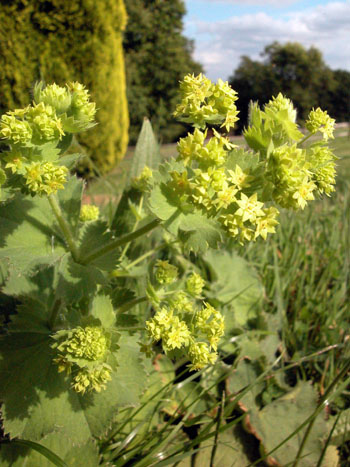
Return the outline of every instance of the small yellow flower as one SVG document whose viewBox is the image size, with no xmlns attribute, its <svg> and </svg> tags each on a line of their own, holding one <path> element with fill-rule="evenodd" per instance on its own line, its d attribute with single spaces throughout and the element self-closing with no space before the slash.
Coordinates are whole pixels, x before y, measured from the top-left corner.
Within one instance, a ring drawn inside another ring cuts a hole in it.
<svg viewBox="0 0 350 467">
<path fill-rule="evenodd" d="M 264 215 L 262 208 L 264 203 L 257 201 L 257 193 L 255 193 L 249 198 L 243 193 L 241 193 L 241 199 L 237 201 L 239 208 L 235 213 L 236 216 L 240 216 L 243 222 L 249 220 L 255 222 L 256 218 Z"/>
<path fill-rule="evenodd" d="M 335 120 L 330 117 L 326 111 L 322 111 L 319 107 L 315 110 L 313 109 L 310 113 L 307 121 L 306 122 L 306 127 L 311 133 L 315 133 L 319 131 L 323 134 L 323 138 L 327 141 L 330 138 L 334 138 L 333 134 L 334 128 Z"/>
</svg>

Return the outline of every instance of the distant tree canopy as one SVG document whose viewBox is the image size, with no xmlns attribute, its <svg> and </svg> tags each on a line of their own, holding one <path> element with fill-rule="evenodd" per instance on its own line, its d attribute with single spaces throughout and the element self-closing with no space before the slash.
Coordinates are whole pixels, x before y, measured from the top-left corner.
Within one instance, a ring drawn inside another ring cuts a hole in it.
<svg viewBox="0 0 350 467">
<path fill-rule="evenodd" d="M 124 0 L 102 0 L 95 2 L 88 0 L 72 0 L 65 2 L 61 0 L 2 0 L 0 7 L 0 114 L 28 104 L 28 94 L 37 80 L 43 79 L 47 84 L 55 83 L 63 86 L 67 81 L 78 81 L 85 85 L 89 90 L 98 110 L 96 117 L 98 125 L 78 138 L 84 146 L 98 168 L 102 173 L 109 170 L 124 157 L 128 142 L 128 117 L 122 44 L 122 32 L 125 28 L 126 14 Z M 87 170 L 84 165 L 81 170 Z"/>
<path fill-rule="evenodd" d="M 127 81 L 127 94 L 130 117 L 130 141 L 135 141 L 145 116 L 150 118 L 155 129 L 164 142 L 173 141 L 183 130 L 183 126 L 174 122 L 172 114 L 179 99 L 178 89 L 180 80 L 188 73 L 199 73 L 202 67 L 191 58 L 193 43 L 182 35 L 183 27 L 182 19 L 185 13 L 185 9 L 183 0 L 166 1 L 162 0 L 127 0 L 125 3 L 128 16 L 128 22 L 126 31 L 124 35 L 124 46 Z"/>
<path fill-rule="evenodd" d="M 321 52 L 313 46 L 306 50 L 300 43 L 290 43 L 282 44 L 275 42 L 265 47 L 262 61 L 255 61 L 246 56 L 242 56 L 240 64 L 229 81 L 231 85 L 239 94 L 237 105 L 240 111 L 240 129 L 247 124 L 249 100 L 258 101 L 261 106 L 266 103 L 271 95 L 276 95 L 281 92 L 292 100 L 298 111 L 298 120 L 305 120 L 309 111 L 313 107 L 320 107 L 324 110 L 327 110 L 332 117 L 339 121 L 348 121 L 350 117 L 350 72 L 339 70 L 333 71 L 324 63 Z"/>
</svg>

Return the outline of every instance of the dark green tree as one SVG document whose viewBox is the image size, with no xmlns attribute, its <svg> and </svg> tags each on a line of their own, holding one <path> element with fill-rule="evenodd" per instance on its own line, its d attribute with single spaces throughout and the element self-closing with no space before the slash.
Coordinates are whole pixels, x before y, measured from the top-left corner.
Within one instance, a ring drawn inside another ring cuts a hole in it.
<svg viewBox="0 0 350 467">
<path fill-rule="evenodd" d="M 313 46 L 306 50 L 300 43 L 290 43 L 282 44 L 275 42 L 265 47 L 262 55 L 263 61 L 254 61 L 244 55 L 237 69 L 229 80 L 231 85 L 239 94 L 238 106 L 240 110 L 241 126 L 246 125 L 249 103 L 250 99 L 259 101 L 260 105 L 265 104 L 271 95 L 276 95 L 281 92 L 292 100 L 298 111 L 298 120 L 305 120 L 310 108 L 319 106 L 325 110 L 333 110 L 332 98 L 337 86 L 332 70 L 324 63 L 321 52 Z"/>
<path fill-rule="evenodd" d="M 338 69 L 333 72 L 333 74 L 336 85 L 334 90 L 331 94 L 331 101 L 332 109 L 330 109 L 330 113 L 335 116 L 338 121 L 343 122 L 350 122 L 350 72 L 344 70 Z"/>
<path fill-rule="evenodd" d="M 201 66 L 192 59 L 193 43 L 183 36 L 183 17 L 185 13 L 184 0 L 129 0 L 125 2 L 128 16 L 128 22 L 126 31 L 124 35 L 124 45 L 127 81 L 127 91 L 130 119 L 130 139 L 134 142 L 139 132 L 144 117 L 148 117 L 156 131 L 164 142 L 173 141 L 183 130 L 183 125 L 175 123 L 172 114 L 179 100 L 178 83 L 188 73 L 197 73 L 201 72 Z"/>
<path fill-rule="evenodd" d="M 62 85 L 68 81 L 79 81 L 89 89 L 98 109 L 95 120 L 100 124 L 79 139 L 101 172 L 106 172 L 124 157 L 128 142 L 128 117 L 122 44 L 122 34 L 126 21 L 126 14 L 123 0 L 100 0 L 96 2 L 89 0 L 2 0 L 0 6 L 0 114 L 16 107 L 22 107 L 28 103 L 28 92 L 40 78 L 49 84 L 53 82 Z"/>
</svg>

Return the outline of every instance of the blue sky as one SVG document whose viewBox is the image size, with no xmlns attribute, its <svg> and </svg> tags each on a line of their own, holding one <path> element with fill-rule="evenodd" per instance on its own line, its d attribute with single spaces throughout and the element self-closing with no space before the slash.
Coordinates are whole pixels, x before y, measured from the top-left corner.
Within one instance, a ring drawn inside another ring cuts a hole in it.
<svg viewBox="0 0 350 467">
<path fill-rule="evenodd" d="M 247 0 L 243 1 L 235 0 L 185 0 L 187 11 L 184 21 L 186 36 L 195 40 L 195 48 L 194 57 L 203 64 L 208 77 L 215 80 L 219 78 L 227 79 L 238 65 L 241 55 L 247 55 L 254 59 L 261 59 L 260 54 L 265 46 L 276 40 L 282 43 L 289 42 L 300 42 L 306 47 L 314 46 L 322 51 L 325 62 L 333 69 L 342 68 L 350 71 L 350 0 L 339 0 L 335 1 L 325 0 Z"/>
</svg>

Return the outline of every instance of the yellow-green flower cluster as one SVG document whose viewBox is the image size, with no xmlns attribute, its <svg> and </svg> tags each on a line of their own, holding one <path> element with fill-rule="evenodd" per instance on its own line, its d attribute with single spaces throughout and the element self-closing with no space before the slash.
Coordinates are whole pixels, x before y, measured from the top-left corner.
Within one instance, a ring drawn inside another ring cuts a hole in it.
<svg viewBox="0 0 350 467">
<path fill-rule="evenodd" d="M 95 113 L 95 104 L 90 102 L 88 92 L 80 83 L 70 83 L 63 87 L 53 84 L 43 88 L 43 83 L 38 83 L 34 89 L 34 100 L 33 104 L 21 109 L 8 112 L 1 117 L 0 124 L 0 137 L 10 146 L 10 150 L 2 153 L 2 161 L 5 169 L 9 170 L 11 175 L 15 174 L 20 177 L 7 177 L 10 185 L 13 180 L 15 188 L 31 194 L 48 195 L 56 193 L 58 189 L 63 189 L 65 184 L 68 172 L 67 168 L 59 165 L 58 161 L 62 147 L 66 147 L 65 139 L 66 133 L 72 133 L 86 129 L 92 126 Z"/>
<path fill-rule="evenodd" d="M 96 107 L 94 102 L 90 102 L 90 95 L 87 89 L 81 83 L 77 82 L 70 82 L 67 86 L 71 94 L 71 104 L 70 113 L 74 119 L 75 125 L 75 131 L 80 131 L 89 128 L 94 120 L 96 112 Z M 68 127 L 70 124 L 67 120 Z M 67 114 L 69 118 L 69 113 L 67 113 Z"/>
<path fill-rule="evenodd" d="M 81 208 L 80 212 L 79 219 L 81 222 L 89 222 L 97 220 L 99 217 L 99 207 L 91 204 L 85 204 L 87 205 L 82 205 Z"/>
<path fill-rule="evenodd" d="M 297 112 L 293 105 L 292 101 L 284 96 L 280 93 L 276 97 L 272 97 L 272 99 L 266 104 L 264 108 L 264 112 L 268 115 L 272 116 L 280 112 L 285 112 L 288 118 L 288 120 L 294 123 L 296 122 Z"/>
<path fill-rule="evenodd" d="M 149 188 L 153 173 L 151 169 L 147 166 L 145 166 L 141 172 L 140 175 L 132 179 L 131 186 L 142 192 L 145 192 Z"/>
<path fill-rule="evenodd" d="M 319 193 L 321 194 L 325 193 L 328 197 L 335 189 L 334 187 L 335 183 L 336 171 L 334 162 L 336 158 L 335 156 L 328 147 L 317 144 L 310 147 L 308 151 L 308 160 L 313 181 L 316 186 Z"/>
<path fill-rule="evenodd" d="M 196 273 L 192 273 L 188 278 L 186 281 L 186 288 L 189 293 L 194 296 L 200 296 L 202 292 L 205 282 L 203 278 L 198 274 Z"/>
<path fill-rule="evenodd" d="M 90 370 L 84 368 L 78 371 L 78 373 L 74 377 L 72 388 L 78 393 L 84 394 L 87 390 L 89 392 L 93 391 L 100 392 L 106 388 L 106 384 L 111 380 L 111 369 L 109 365 L 105 364 L 101 364 L 101 365 L 97 367 Z"/>
<path fill-rule="evenodd" d="M 190 368 L 196 370 L 216 361 L 218 343 L 224 332 L 224 319 L 220 312 L 207 303 L 199 302 L 205 282 L 199 274 L 191 272 L 185 282 L 185 289 L 178 292 L 171 291 L 171 287 L 167 291 L 163 289 L 157 292 L 153 290 L 154 294 L 158 295 L 158 299 L 152 300 L 153 307 L 156 311 L 153 317 L 146 322 L 146 330 L 152 342 L 161 342 L 163 348 L 166 353 L 170 353 L 174 356 L 184 355 L 191 361 Z M 144 344 L 141 350 L 149 353 L 149 344 Z"/>
<path fill-rule="evenodd" d="M 34 98 L 36 102 L 41 102 L 52 107 L 56 109 L 57 114 L 65 113 L 69 108 L 71 104 L 72 97 L 67 87 L 61 87 L 54 83 L 47 86 L 43 89 L 43 83 L 39 81 L 34 87 Z"/>
<path fill-rule="evenodd" d="M 267 178 L 272 181 L 274 188 L 272 194 L 275 201 L 283 207 L 295 209 L 304 209 L 308 201 L 315 199 L 315 194 L 325 194 L 329 196 L 334 190 L 335 178 L 335 157 L 329 148 L 323 144 L 316 143 L 307 149 L 298 148 L 296 144 L 289 146 L 285 145 L 275 149 L 272 153 L 268 162 L 267 169 Z"/>
<path fill-rule="evenodd" d="M 313 134 L 319 131 L 323 134 L 323 137 L 326 141 L 330 138 L 334 138 L 333 134 L 334 128 L 335 120 L 330 117 L 326 111 L 322 111 L 319 107 L 315 110 L 313 109 L 310 113 L 306 122 L 306 127 L 308 131 Z"/>
<path fill-rule="evenodd" d="M 166 352 L 174 349 L 188 346 L 191 339 L 191 333 L 185 321 L 179 319 L 179 317 L 174 315 L 172 310 L 165 308 L 161 308 L 150 321 L 146 321 L 146 327 L 151 338 L 155 341 L 162 339 L 162 343 L 163 347 Z"/>
<path fill-rule="evenodd" d="M 49 105 L 40 102 L 39 104 L 9 112 L 1 117 L 0 130 L 0 134 L 2 138 L 8 140 L 10 144 L 21 146 L 29 147 L 33 145 L 39 145 L 47 143 L 51 141 L 59 141 L 64 134 L 61 120 L 56 116 L 55 109 Z"/>
<path fill-rule="evenodd" d="M 58 350 L 70 354 L 76 358 L 81 358 L 89 360 L 98 360 L 105 356 L 110 344 L 109 337 L 102 328 L 95 326 L 88 326 L 84 328 L 80 327 L 75 328 L 71 333 L 70 338 L 57 346 Z"/>
<path fill-rule="evenodd" d="M 203 75 L 199 74 L 198 76 L 191 75 L 187 75 L 180 84 L 180 90 L 182 101 L 177 107 L 174 115 L 179 117 L 183 121 L 188 122 L 199 128 L 204 128 L 207 123 L 214 124 L 220 124 L 228 131 L 233 128 L 235 123 L 239 119 L 237 118 L 238 112 L 235 103 L 237 99 L 237 93 L 230 87 L 228 83 L 221 80 L 216 84 L 213 83 Z"/>
<path fill-rule="evenodd" d="M 268 234 L 275 232 L 279 211 L 271 204 L 276 203 L 283 207 L 294 209 L 304 209 L 308 201 L 313 200 L 316 194 L 330 194 L 334 189 L 335 177 L 334 156 L 324 143 L 313 145 L 307 149 L 300 147 L 305 139 L 296 122 L 297 113 L 291 101 L 280 93 L 266 104 L 262 111 L 256 103 L 251 108 L 250 117 L 251 125 L 244 133 L 247 143 L 255 153 L 236 150 L 229 140 L 221 135 L 213 128 L 213 135 L 209 140 L 206 124 L 220 123 L 215 116 L 221 115 L 222 119 L 221 125 L 225 126 L 225 111 L 229 120 L 237 95 L 227 84 L 220 81 L 215 85 L 203 75 L 196 76 L 188 75 L 181 84 L 182 102 L 176 110 L 175 115 L 185 115 L 184 120 L 193 123 L 196 128 L 193 133 L 178 142 L 178 161 L 184 165 L 184 170 L 176 169 L 170 173 L 171 180 L 168 185 L 172 191 L 171 195 L 172 201 L 177 200 L 179 208 L 184 212 L 195 212 L 197 208 L 206 216 L 219 222 L 224 232 L 242 243 L 255 240 L 259 237 L 266 239 Z M 333 137 L 334 120 L 329 117 L 327 113 L 318 108 L 311 111 L 306 126 L 311 133 L 321 132 L 325 141 Z"/>
<path fill-rule="evenodd" d="M 164 285 L 173 283 L 177 278 L 178 274 L 178 270 L 177 267 L 171 264 L 166 260 L 165 261 L 159 260 L 157 260 L 155 266 L 155 271 L 154 275 L 156 280 L 160 285 Z"/>
<path fill-rule="evenodd" d="M 53 337 L 55 343 L 51 346 L 56 350 L 58 354 L 54 361 L 58 366 L 58 371 L 72 374 L 73 380 L 72 386 L 74 390 L 83 394 L 87 391 L 95 390 L 98 392 L 105 388 L 107 381 L 111 379 L 111 368 L 106 362 L 111 346 L 111 337 L 103 328 L 96 326 L 76 327 L 69 331 L 58 331 Z"/>
<path fill-rule="evenodd" d="M 266 240 L 268 233 L 275 233 L 275 227 L 278 223 L 277 218 L 279 212 L 275 207 L 263 208 L 264 204 L 258 201 L 256 193 L 249 197 L 242 193 L 241 194 L 241 199 L 236 201 L 238 208 L 234 213 L 228 213 L 222 216 L 218 219 L 229 236 L 237 239 L 242 245 L 247 241 L 253 241 L 260 236 Z"/>
<path fill-rule="evenodd" d="M 151 339 L 156 342 L 161 340 L 163 349 L 167 352 L 175 350 L 182 350 L 192 363 L 189 366 L 191 370 L 198 370 L 209 364 L 215 363 L 217 356 L 217 349 L 218 343 L 224 332 L 224 319 L 220 312 L 219 312 L 206 302 L 201 310 L 195 310 L 193 305 L 190 309 L 180 309 L 169 306 L 164 306 L 157 311 L 153 318 L 146 322 L 146 328 Z"/>
<path fill-rule="evenodd" d="M 38 103 L 43 103 L 54 108 L 57 115 L 60 119 L 62 123 L 63 130 L 69 133 L 73 133 L 84 130 L 92 126 L 96 111 L 95 103 L 90 102 L 90 96 L 88 90 L 81 84 L 77 82 L 70 82 L 65 87 L 61 87 L 55 84 L 49 85 L 43 89 L 43 83 L 41 82 L 34 87 L 34 100 Z"/>
<path fill-rule="evenodd" d="M 193 313 L 194 307 L 193 299 L 192 301 L 185 291 L 180 291 L 174 295 L 170 298 L 168 306 L 173 310 L 176 312 L 185 313 Z"/>
<path fill-rule="evenodd" d="M 207 129 L 203 132 L 197 129 L 195 129 L 193 134 L 188 134 L 188 136 L 180 139 L 178 146 L 179 160 L 183 160 L 185 164 L 196 161 L 201 168 L 205 168 L 213 165 L 220 166 L 225 163 L 227 156 L 227 151 L 235 146 L 226 139 L 227 138 L 222 137 L 217 133 L 205 143 L 207 136 Z"/>
<path fill-rule="evenodd" d="M 43 163 L 39 162 L 34 162 L 25 166 L 25 172 L 23 176 L 27 188 L 31 194 L 38 194 L 39 196 L 55 194 L 58 189 L 63 189 L 65 184 L 68 171 L 67 167 L 63 166 L 58 166 L 50 162 Z"/>
<path fill-rule="evenodd" d="M 199 169 L 192 169 L 193 178 L 188 179 L 188 173 L 171 172 L 171 177 L 178 182 L 170 184 L 175 191 L 179 200 L 181 199 L 181 207 L 184 211 L 187 206 L 197 206 L 209 217 L 216 217 L 221 224 L 225 232 L 231 237 L 236 237 L 241 244 L 247 241 L 253 241 L 260 236 L 265 239 L 268 233 L 274 233 L 277 223 L 278 209 L 266 206 L 259 200 L 256 192 L 249 196 L 243 192 L 249 189 L 254 178 L 236 165 L 235 170 L 228 169 L 212 165 L 206 171 Z M 179 179 L 184 183 L 178 183 Z"/>
</svg>

